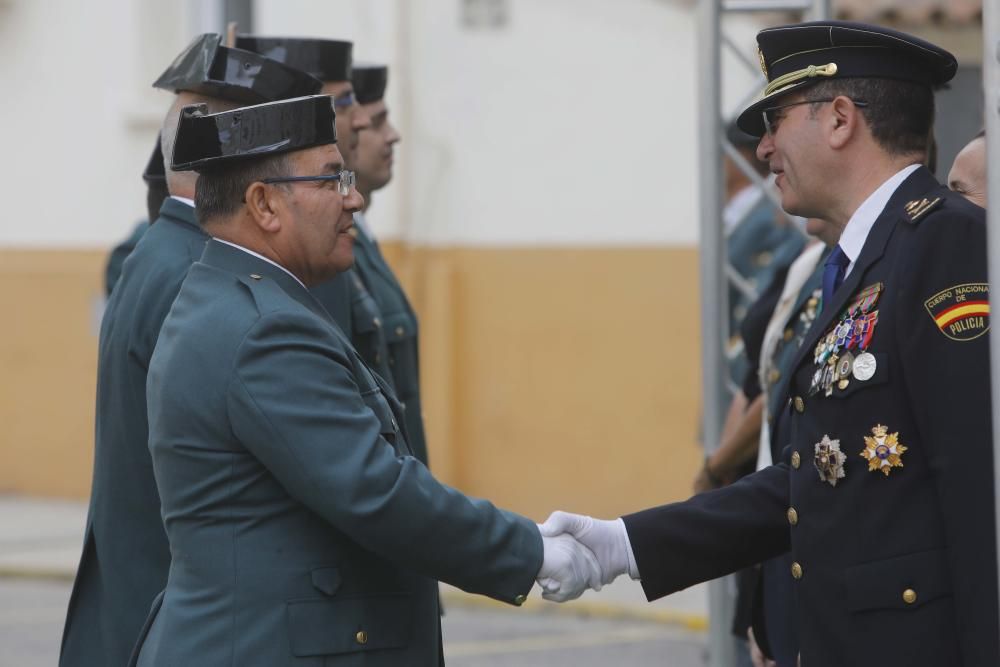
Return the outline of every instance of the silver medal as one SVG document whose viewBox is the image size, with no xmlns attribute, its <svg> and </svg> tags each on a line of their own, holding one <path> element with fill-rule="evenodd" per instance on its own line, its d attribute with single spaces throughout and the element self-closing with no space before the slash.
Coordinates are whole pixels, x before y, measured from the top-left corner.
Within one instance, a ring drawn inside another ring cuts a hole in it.
<svg viewBox="0 0 1000 667">
<path fill-rule="evenodd" d="M 853 374 L 854 378 L 860 381 L 866 381 L 871 379 L 875 375 L 877 364 L 875 357 L 871 353 L 863 352 L 854 359 L 853 366 Z"/>
</svg>

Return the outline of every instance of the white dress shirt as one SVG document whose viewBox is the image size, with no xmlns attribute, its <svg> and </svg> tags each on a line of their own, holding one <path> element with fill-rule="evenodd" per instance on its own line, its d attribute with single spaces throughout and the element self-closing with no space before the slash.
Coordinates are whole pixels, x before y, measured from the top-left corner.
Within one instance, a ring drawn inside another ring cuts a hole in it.
<svg viewBox="0 0 1000 667">
<path fill-rule="evenodd" d="M 290 276 L 304 288 L 308 289 L 302 282 L 302 281 L 287 269 L 274 261 L 258 253 L 239 245 L 226 240 L 213 237 L 214 240 L 241 250 L 270 264 L 282 270 Z"/>
</svg>

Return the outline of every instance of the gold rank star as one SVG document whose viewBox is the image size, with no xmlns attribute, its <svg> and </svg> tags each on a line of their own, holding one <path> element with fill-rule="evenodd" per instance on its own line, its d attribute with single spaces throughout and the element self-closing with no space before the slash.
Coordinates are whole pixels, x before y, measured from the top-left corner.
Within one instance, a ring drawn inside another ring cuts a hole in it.
<svg viewBox="0 0 1000 667">
<path fill-rule="evenodd" d="M 873 436 L 864 436 L 866 448 L 859 454 L 868 461 L 869 471 L 880 471 L 887 477 L 893 467 L 904 467 L 900 456 L 909 449 L 898 441 L 898 432 L 889 434 L 886 426 L 878 424 L 872 429 Z"/>
</svg>

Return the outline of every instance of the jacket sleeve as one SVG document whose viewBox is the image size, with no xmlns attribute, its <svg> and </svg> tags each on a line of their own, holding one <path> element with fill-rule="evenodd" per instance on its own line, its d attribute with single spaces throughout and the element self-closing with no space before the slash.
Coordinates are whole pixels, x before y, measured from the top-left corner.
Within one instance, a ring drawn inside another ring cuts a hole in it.
<svg viewBox="0 0 1000 667">
<path fill-rule="evenodd" d="M 967 665 L 999 664 L 996 559 L 988 315 L 983 323 L 975 320 L 952 328 L 941 314 L 944 307 L 983 300 L 982 286 L 987 284 L 985 225 L 963 201 L 947 200 L 942 208 L 918 223 L 919 227 L 896 230 L 908 234 L 911 242 L 895 282 L 902 286 L 897 345 L 900 351 L 903 385 L 917 425 L 919 440 L 927 455 L 942 507 L 963 662 Z M 963 290 L 967 296 L 964 300 L 957 297 Z M 954 289 L 963 285 L 975 288 Z"/>
<path fill-rule="evenodd" d="M 743 478 L 730 486 L 696 496 L 686 501 L 653 508 L 623 517 L 647 600 L 653 600 L 701 582 L 716 578 L 783 553 L 790 548 L 790 535 L 785 513 L 788 507 L 788 469 L 786 463 L 780 463 Z"/>
<path fill-rule="evenodd" d="M 529 592 L 542 562 L 542 545 L 538 529 L 529 519 L 494 507 L 489 501 L 471 498 L 438 482 L 414 457 L 399 455 L 383 435 L 385 421 L 375 413 L 389 408 L 377 389 L 356 378 L 344 346 L 325 324 L 310 314 L 286 311 L 264 315 L 247 334 L 237 353 L 227 399 L 230 423 L 235 435 L 281 483 L 288 493 L 364 548 L 402 566 L 473 592 L 510 602 Z"/>
</svg>

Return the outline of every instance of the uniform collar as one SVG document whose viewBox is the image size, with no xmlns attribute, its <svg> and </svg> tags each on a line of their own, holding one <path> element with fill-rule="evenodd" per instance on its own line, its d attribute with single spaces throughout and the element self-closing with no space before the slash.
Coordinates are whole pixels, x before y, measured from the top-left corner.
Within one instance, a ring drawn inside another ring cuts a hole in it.
<svg viewBox="0 0 1000 667">
<path fill-rule="evenodd" d="M 867 198 L 858 208 L 852 216 L 845 227 L 838 244 L 850 261 L 845 272 L 845 277 L 851 273 L 872 228 L 898 187 L 921 165 L 913 164 L 902 169 L 888 179 Z"/>
<path fill-rule="evenodd" d="M 222 239 L 216 237 L 212 237 L 213 240 L 240 250 L 268 263 L 281 270 L 291 277 L 300 285 L 305 289 L 307 289 L 303 282 L 287 269 L 274 261 L 256 252 L 235 243 Z"/>
</svg>

